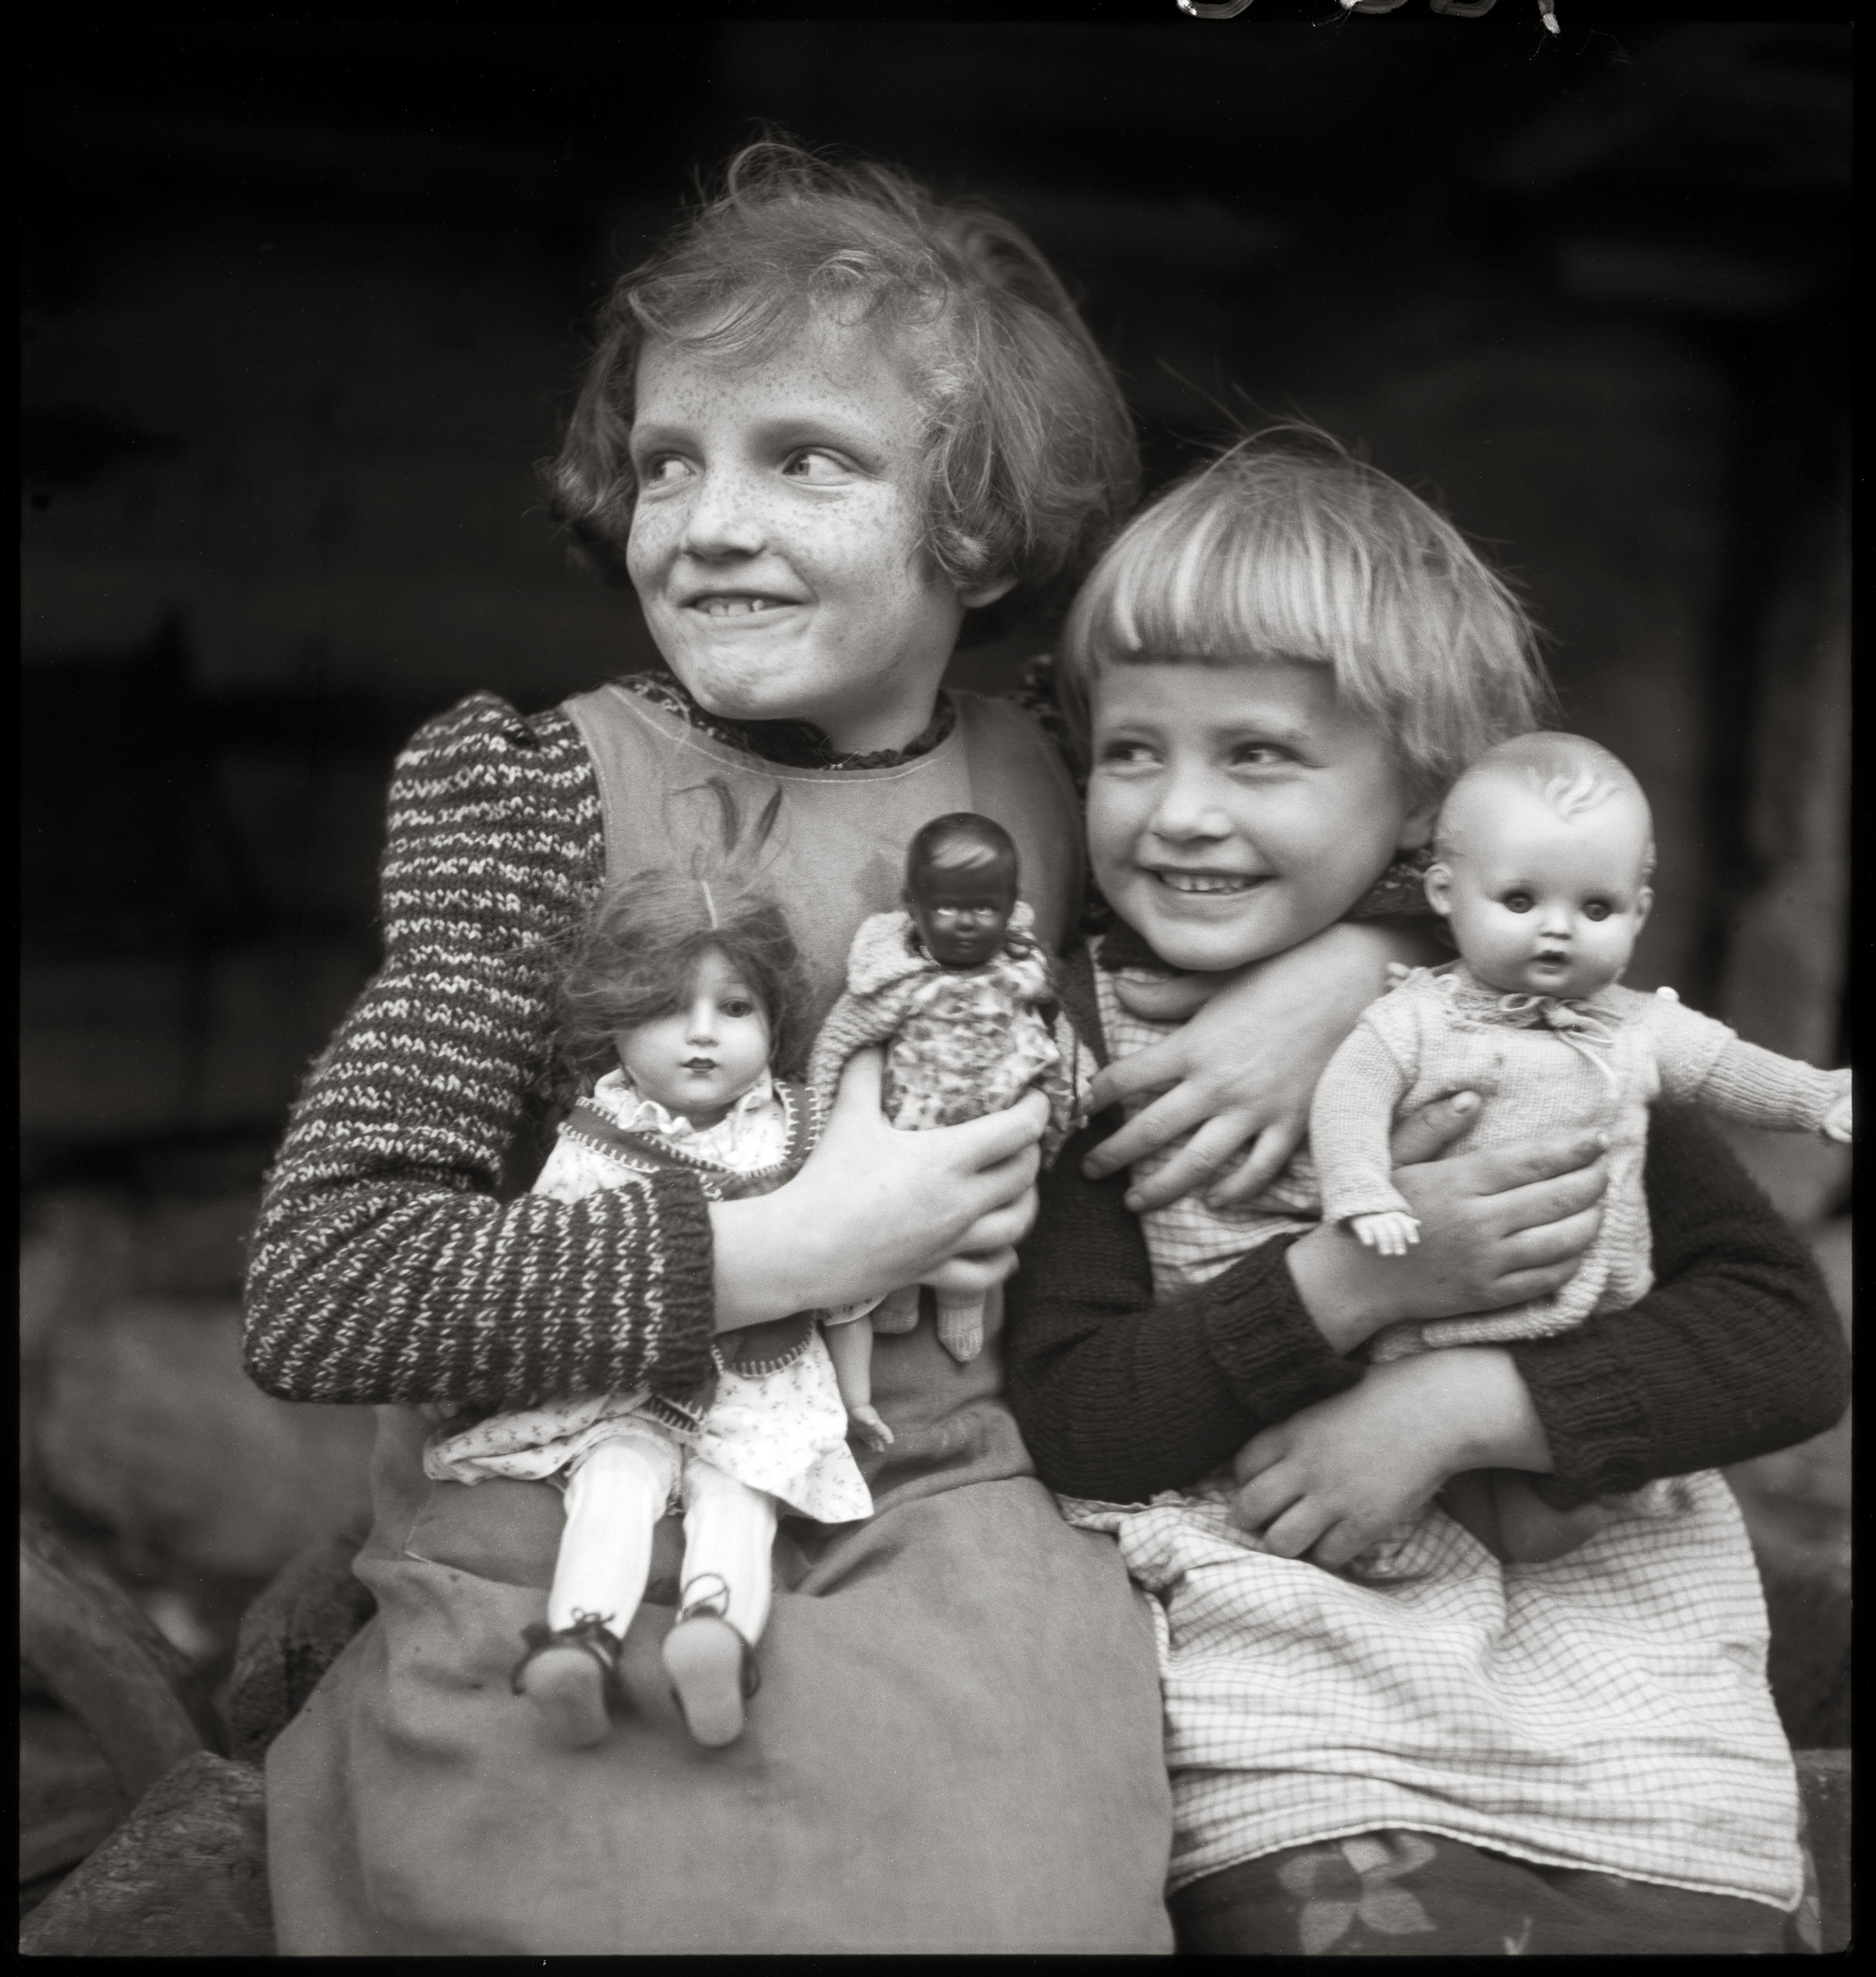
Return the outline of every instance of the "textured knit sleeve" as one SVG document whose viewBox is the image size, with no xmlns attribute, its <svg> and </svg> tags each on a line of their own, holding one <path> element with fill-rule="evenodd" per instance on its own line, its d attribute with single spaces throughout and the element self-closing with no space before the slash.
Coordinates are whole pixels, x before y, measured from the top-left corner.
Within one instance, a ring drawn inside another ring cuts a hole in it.
<svg viewBox="0 0 1876 1977">
<path fill-rule="evenodd" d="M 1652 1115 L 1644 1182 L 1653 1232 L 1655 1288 L 1629 1311 L 1590 1316 L 1579 1329 L 1552 1339 L 1509 1345 L 1547 1432 L 1556 1473 L 1542 1487 L 1559 1504 L 1637 1487 L 1647 1480 L 1731 1463 L 1793 1445 L 1831 1426 L 1848 1403 L 1849 1355 L 1841 1326 L 1813 1258 L 1705 1122 L 1690 1110 L 1657 1107 Z"/>
<path fill-rule="evenodd" d="M 911 983 L 901 980 L 865 995 L 844 991 L 823 1022 L 813 1048 L 806 1078 L 812 1120 L 817 1133 L 823 1128 L 837 1095 L 841 1074 L 849 1059 L 861 1049 L 887 1042 L 895 1035 L 904 1018 Z"/>
<path fill-rule="evenodd" d="M 1128 1502 L 1188 1484 L 1228 1461 L 1257 1431 L 1359 1379 L 1360 1368 L 1336 1357 L 1301 1304 L 1285 1265 L 1286 1239 L 1272 1239 L 1209 1282 L 1156 1305 L 1142 1226 L 1125 1206 L 1125 1173 L 1091 1182 L 1080 1173 L 1082 1158 L 1121 1122 L 1110 1111 L 1070 1141 L 1057 1165 L 1039 1180 L 1039 1219 L 1022 1248 L 1020 1270 L 1006 1288 L 1006 1392 L 1043 1481 L 1065 1493 Z"/>
<path fill-rule="evenodd" d="M 1413 1083 L 1413 1061 L 1401 1053 L 1413 1048 L 1412 1028 L 1398 991 L 1366 1012 L 1331 1059 L 1318 1080 L 1311 1108 L 1309 1144 L 1321 1192 L 1323 1219 L 1336 1223 L 1359 1215 L 1411 1210 L 1408 1201 L 1392 1183 L 1391 1141 L 1396 1109 Z"/>
<path fill-rule="evenodd" d="M 503 1202 L 497 1184 L 547 1053 L 552 971 L 547 945 L 570 927 L 598 878 L 602 839 L 596 783 L 578 731 L 558 710 L 524 720 L 493 695 L 478 694 L 424 727 L 399 758 L 392 785 L 380 894 L 385 958 L 307 1077 L 265 1189 L 246 1284 L 244 1364 L 259 1385 L 283 1399 L 351 1402 L 453 1401 L 518 1407 L 560 1394 L 646 1385 L 679 1395 L 707 1378 L 714 1321 L 707 1207 L 694 1178 L 673 1173 L 568 1202 L 533 1195 Z"/>
<path fill-rule="evenodd" d="M 1820 1131 L 1830 1107 L 1851 1089 L 1849 1070 L 1826 1071 L 1755 1046 L 1730 1033 L 1700 1077 L 1684 1091 L 1671 1090 L 1666 1066 L 1662 1066 L 1664 1094 L 1688 1098 L 1704 1109 L 1738 1124 L 1784 1131 Z"/>
</svg>

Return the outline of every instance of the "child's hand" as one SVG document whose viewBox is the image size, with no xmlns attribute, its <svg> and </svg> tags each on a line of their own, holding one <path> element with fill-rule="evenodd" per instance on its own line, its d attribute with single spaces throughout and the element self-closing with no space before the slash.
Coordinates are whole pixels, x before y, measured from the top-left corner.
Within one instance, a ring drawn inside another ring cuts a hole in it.
<svg viewBox="0 0 1876 1977">
<path fill-rule="evenodd" d="M 1419 1243 L 1403 1256 L 1381 1257 L 1342 1227 L 1322 1223 L 1290 1246 L 1285 1263 L 1304 1307 L 1334 1350 L 1345 1354 L 1387 1323 L 1402 1319 L 1431 1319 L 1498 1309 L 1550 1294 L 1569 1281 L 1598 1229 L 1607 1176 L 1601 1134 L 1589 1132 L 1549 1134 L 1521 1144 L 1396 1166 L 1391 1178 L 1420 1226 Z M 1397 1161 L 1408 1138 L 1433 1134 L 1456 1100 L 1440 1100 L 1398 1128 L 1393 1144 Z"/>
<path fill-rule="evenodd" d="M 731 1329 L 801 1310 L 836 1307 L 876 1297 L 900 1285 L 921 1282 L 959 1293 L 984 1293 L 1014 1272 L 1018 1243 L 1034 1220 L 1040 1138 L 1050 1116 L 1047 1099 L 1032 1090 L 1007 1108 L 965 1123 L 917 1132 L 893 1128 L 880 1111 L 881 1053 L 868 1048 L 850 1059 L 824 1134 L 799 1174 L 772 1194 L 711 1205 L 717 1329 Z"/>
<path fill-rule="evenodd" d="M 1255 1437 L 1238 1455 L 1233 1469 L 1240 1482 L 1232 1515 L 1272 1553 L 1339 1568 L 1420 1511 L 1453 1474 L 1484 1466 L 1549 1469 L 1548 1443 L 1510 1355 L 1494 1348 L 1461 1348 L 1423 1354 L 1370 1369 L 1359 1385 L 1307 1408 Z"/>
<path fill-rule="evenodd" d="M 850 1432 L 858 1434 L 867 1446 L 876 1450 L 882 1450 L 891 1445 L 894 1439 L 892 1432 L 876 1409 L 868 1404 L 850 1408 Z"/>
<path fill-rule="evenodd" d="M 1826 1137 L 1838 1143 L 1847 1144 L 1852 1143 L 1852 1096 L 1847 1092 L 1831 1106 L 1824 1120 L 1823 1131 Z"/>
<path fill-rule="evenodd" d="M 1163 1094 L 1090 1154 L 1084 1171 L 1094 1179 L 1129 1165 L 1189 1131 L 1193 1137 L 1162 1172 L 1130 1192 L 1127 1205 L 1136 1212 L 1165 1205 L 1213 1182 L 1206 1199 L 1218 1206 L 1247 1202 L 1272 1181 L 1306 1134 L 1311 1102 L 1318 1075 L 1364 1009 L 1387 988 L 1386 963 L 1400 958 L 1402 935 L 1377 924 L 1338 924 L 1272 959 L 1216 977 L 1194 976 L 1143 989 L 1121 982 L 1116 987 L 1125 1007 L 1161 1021 L 1192 1012 L 1182 1028 L 1162 1042 L 1105 1067 L 1097 1077 L 1089 1104 L 1093 1112 L 1148 1092 Z"/>
<path fill-rule="evenodd" d="M 1363 1246 L 1386 1256 L 1401 1256 L 1419 1241 L 1420 1225 L 1414 1217 L 1403 1212 L 1389 1211 L 1351 1217 L 1348 1226 Z"/>
</svg>

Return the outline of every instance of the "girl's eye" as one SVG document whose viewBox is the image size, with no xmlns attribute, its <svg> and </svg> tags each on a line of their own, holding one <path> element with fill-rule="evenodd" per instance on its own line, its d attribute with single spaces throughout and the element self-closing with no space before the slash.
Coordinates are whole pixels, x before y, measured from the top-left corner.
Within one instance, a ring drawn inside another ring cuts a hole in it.
<svg viewBox="0 0 1876 1977">
<path fill-rule="evenodd" d="M 1583 910 L 1586 918 L 1594 922 L 1599 922 L 1606 919 L 1612 910 L 1608 902 L 1599 899 L 1586 902 Z"/>
<path fill-rule="evenodd" d="M 678 455 L 668 453 L 650 456 L 638 468 L 638 476 L 641 490 L 650 491 L 676 484 L 688 473 L 687 463 Z"/>
<path fill-rule="evenodd" d="M 1232 765 L 1259 768 L 1280 765 L 1294 759 L 1287 751 L 1272 744 L 1260 743 L 1241 744 L 1232 751 Z"/>
<path fill-rule="evenodd" d="M 1099 761 L 1102 765 L 1118 767 L 1142 767 L 1151 765 L 1155 758 L 1152 749 L 1145 742 L 1125 739 L 1114 739 L 1104 742 L 1099 751 Z"/>
<path fill-rule="evenodd" d="M 1531 911 L 1533 903 L 1532 897 L 1528 894 L 1521 891 L 1515 891 L 1505 896 L 1501 903 L 1508 911 L 1516 914 L 1522 914 Z"/>
<path fill-rule="evenodd" d="M 792 456 L 784 466 L 783 473 L 789 476 L 813 484 L 832 484 L 850 477 L 851 466 L 841 456 L 822 448 L 806 448 Z"/>
</svg>

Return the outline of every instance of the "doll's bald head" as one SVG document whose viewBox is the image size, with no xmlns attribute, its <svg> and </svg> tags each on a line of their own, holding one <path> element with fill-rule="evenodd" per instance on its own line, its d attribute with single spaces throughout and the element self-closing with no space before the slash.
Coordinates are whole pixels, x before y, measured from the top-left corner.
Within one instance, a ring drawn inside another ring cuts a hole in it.
<svg viewBox="0 0 1876 1977">
<path fill-rule="evenodd" d="M 1499 744 L 1475 759 L 1451 787 L 1440 811 L 1433 843 L 1436 858 L 1449 865 L 1464 858 L 1483 832 L 1489 833 L 1507 803 L 1521 799 L 1539 804 L 1561 823 L 1571 826 L 1594 818 L 1605 836 L 1633 849 L 1635 882 L 1645 884 L 1656 861 L 1650 809 L 1640 785 L 1626 765 L 1606 748 L 1580 735 L 1539 731 Z"/>
</svg>

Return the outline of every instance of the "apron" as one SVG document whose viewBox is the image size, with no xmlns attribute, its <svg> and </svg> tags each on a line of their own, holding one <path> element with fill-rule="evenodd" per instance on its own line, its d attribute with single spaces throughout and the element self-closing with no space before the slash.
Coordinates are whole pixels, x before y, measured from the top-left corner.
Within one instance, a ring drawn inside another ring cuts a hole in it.
<svg viewBox="0 0 1876 1977">
<path fill-rule="evenodd" d="M 623 1715 L 596 1749 L 568 1751 L 549 1744 L 508 1684 L 524 1625 L 542 1619 L 562 1519 L 560 1494 L 542 1482 L 430 1483 L 420 1469 L 424 1425 L 414 1409 L 381 1407 L 372 1477 L 376 1522 L 355 1567 L 379 1609 L 268 1753 L 271 1890 L 280 1948 L 287 1954 L 996 1952 L 1169 1952 L 1172 1938 L 1162 1899 L 1172 1830 L 1152 1630 L 1110 1540 L 1064 1524 L 1001 1397 L 1000 1299 L 991 1299 L 983 1354 L 961 1366 L 941 1350 L 931 1324 L 875 1341 L 873 1393 L 897 1440 L 860 1458 L 877 1507 L 870 1521 L 836 1528 L 785 1519 L 776 1546 L 776 1601 L 758 1653 L 762 1679 L 742 1738 L 721 1751 L 693 1744 L 673 1715 Z M 948 741 L 914 761 L 873 771 L 792 770 L 740 754 L 615 686 L 568 702 L 598 771 L 610 878 L 650 866 L 687 870 L 694 846 L 731 830 L 790 917 L 812 981 L 816 1023 L 840 992 L 848 944 L 862 919 L 897 904 L 905 843 L 931 817 L 965 809 L 992 816 L 1016 839 L 1040 939 L 1056 948 L 1071 929 L 1080 896 L 1080 820 L 1067 774 L 1041 734 L 1013 707 L 962 693 Z M 657 1563 L 626 1656 L 654 1662 L 676 1588 Z M 674 1532 L 664 1528 L 659 1559 L 675 1564 Z"/>
</svg>

